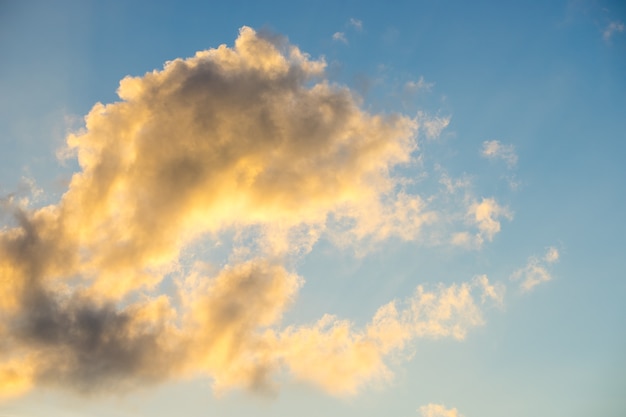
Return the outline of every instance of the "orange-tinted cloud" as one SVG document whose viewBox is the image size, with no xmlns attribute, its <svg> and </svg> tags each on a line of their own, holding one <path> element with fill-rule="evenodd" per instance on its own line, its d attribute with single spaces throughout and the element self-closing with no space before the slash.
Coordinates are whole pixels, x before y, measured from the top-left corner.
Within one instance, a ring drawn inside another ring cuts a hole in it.
<svg viewBox="0 0 626 417">
<path fill-rule="evenodd" d="M 435 404 L 431 403 L 426 405 L 419 408 L 422 417 L 463 417 L 456 408 L 448 408 L 444 405 L 440 404 Z"/>
<path fill-rule="evenodd" d="M 217 390 L 233 387 L 271 388 L 273 373 L 283 371 L 335 393 L 353 393 L 369 382 L 389 378 L 386 358 L 419 337 L 463 338 L 469 329 L 483 322 L 476 291 L 482 291 L 481 300 L 497 295 L 486 279 L 430 290 L 421 287 L 401 305 L 394 302 L 382 307 L 364 329 L 355 329 L 351 323 L 328 315 L 311 325 L 283 326 L 279 319 L 293 302 L 304 279 L 290 269 L 290 258 L 309 251 L 322 234 L 339 245 L 379 242 L 392 237 L 417 240 L 424 226 L 440 218 L 421 197 L 405 191 L 393 168 L 412 161 L 420 120 L 397 114 L 372 114 L 362 110 L 350 90 L 324 80 L 324 60 L 314 60 L 284 40 L 267 39 L 244 26 L 232 48 L 225 45 L 166 63 L 165 69 L 122 80 L 118 92 L 121 101 L 105 105 L 97 103 L 85 118 L 86 128 L 67 137 L 68 147 L 76 153 L 81 168 L 58 204 L 34 210 L 8 202 L 5 209 L 14 212 L 14 226 L 0 230 L 0 335 L 0 388 L 17 394 L 39 384 L 68 387 L 80 392 L 103 392 L 201 374 L 211 377 Z M 204 237 L 230 232 L 250 234 L 249 247 L 234 254 L 217 270 L 199 262 L 193 269 L 181 262 L 182 253 Z M 496 217 L 506 213 L 491 198 L 471 207 L 480 232 L 489 239 L 500 229 Z M 159 287 L 166 279 L 174 281 L 177 292 L 162 293 Z"/>
</svg>

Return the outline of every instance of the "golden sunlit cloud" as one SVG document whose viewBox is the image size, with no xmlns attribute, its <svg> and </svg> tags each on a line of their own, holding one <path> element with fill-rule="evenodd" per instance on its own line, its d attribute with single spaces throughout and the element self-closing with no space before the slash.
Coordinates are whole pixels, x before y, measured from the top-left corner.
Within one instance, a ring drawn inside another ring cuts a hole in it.
<svg viewBox="0 0 626 417">
<path fill-rule="evenodd" d="M 81 168 L 58 204 L 32 210 L 22 204 L 7 202 L 5 209 L 13 212 L 16 224 L 0 231 L 0 336 L 0 386 L 3 392 L 18 394 L 38 385 L 64 386 L 80 392 L 118 391 L 173 378 L 209 376 L 218 391 L 238 386 L 261 390 L 273 387 L 275 374 L 281 372 L 316 385 L 334 394 L 351 394 L 370 383 L 387 380 L 391 375 L 385 359 L 420 337 L 463 339 L 470 328 L 483 324 L 481 305 L 487 301 L 502 302 L 502 289 L 481 276 L 469 282 L 430 289 L 420 285 L 412 297 L 382 306 L 364 328 L 356 328 L 351 322 L 327 314 L 311 325 L 281 325 L 282 314 L 293 304 L 304 279 L 291 269 L 289 260 L 309 252 L 322 235 L 341 247 L 374 244 L 388 239 L 417 240 L 425 226 L 441 220 L 442 214 L 428 207 L 428 200 L 407 191 L 393 169 L 414 160 L 420 128 L 429 137 L 438 135 L 450 119 L 367 113 L 349 89 L 332 84 L 324 78 L 325 61 L 313 59 L 283 39 L 268 39 L 243 26 L 232 48 L 225 45 L 166 63 L 163 70 L 121 80 L 118 103 L 96 104 L 85 118 L 85 128 L 67 137 L 68 149 L 76 153 Z M 199 241 L 230 233 L 244 236 L 220 268 L 199 261 L 185 266 L 182 255 Z M 510 217 L 508 210 L 492 199 L 471 202 L 464 214 L 479 231 L 466 239 L 491 240 L 500 230 L 499 217 Z M 165 292 L 158 287 L 168 278 L 177 290 Z"/>
<path fill-rule="evenodd" d="M 423 417 L 463 417 L 456 408 L 448 408 L 443 405 L 439 404 L 432 404 L 432 403 L 425 406 L 420 407 L 419 411 Z"/>
</svg>

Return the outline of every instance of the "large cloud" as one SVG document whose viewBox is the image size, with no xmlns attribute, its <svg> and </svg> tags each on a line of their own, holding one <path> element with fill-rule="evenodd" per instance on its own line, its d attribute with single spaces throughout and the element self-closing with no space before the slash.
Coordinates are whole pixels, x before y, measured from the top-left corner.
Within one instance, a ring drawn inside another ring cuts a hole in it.
<svg viewBox="0 0 626 417">
<path fill-rule="evenodd" d="M 393 173 L 396 166 L 410 162 L 417 147 L 418 120 L 401 115 L 370 114 L 360 109 L 358 99 L 347 89 L 324 81 L 324 60 L 314 60 L 285 41 L 265 38 L 244 26 L 232 48 L 222 46 L 167 63 L 165 69 L 122 80 L 118 93 L 122 101 L 106 105 L 96 104 L 87 116 L 85 129 L 68 137 L 68 146 L 76 152 L 81 168 L 58 204 L 34 210 L 8 202 L 15 215 L 15 225 L 0 232 L 0 392 L 11 395 L 41 384 L 68 386 L 80 392 L 101 392 L 185 376 L 209 375 L 218 389 L 241 386 L 263 389 L 270 387 L 273 373 L 282 370 L 334 393 L 352 393 L 364 384 L 390 376 L 384 359 L 417 337 L 464 337 L 468 329 L 483 322 L 479 305 L 488 297 L 498 299 L 502 294 L 483 277 L 472 282 L 429 290 L 421 287 L 401 305 L 393 302 L 381 308 L 364 329 L 355 329 L 351 323 L 328 315 L 311 325 L 280 327 L 281 315 L 293 301 L 304 279 L 290 269 L 289 257 L 308 252 L 322 234 L 338 244 L 381 241 L 393 236 L 406 240 L 417 239 L 423 226 L 439 218 L 418 195 L 407 193 Z M 181 254 L 203 238 L 235 231 L 248 239 L 218 270 L 200 262 L 192 267 L 181 261 Z M 481 233 L 489 240 L 500 230 L 496 217 L 507 213 L 489 198 L 471 208 Z M 160 285 L 169 278 L 178 290 L 162 293 Z"/>
</svg>

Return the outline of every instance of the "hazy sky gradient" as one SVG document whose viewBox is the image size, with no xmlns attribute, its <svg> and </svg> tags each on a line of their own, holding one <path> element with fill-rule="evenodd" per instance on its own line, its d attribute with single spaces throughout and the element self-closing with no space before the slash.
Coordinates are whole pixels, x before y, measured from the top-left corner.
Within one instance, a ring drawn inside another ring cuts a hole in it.
<svg viewBox="0 0 626 417">
<path fill-rule="evenodd" d="M 400 1 L 392 7 L 381 2 L 246 2 L 215 4 L 161 2 L 0 2 L 0 299 L 0 416 L 165 416 L 173 414 L 235 416 L 335 415 L 449 417 L 622 415 L 626 412 L 624 271 L 626 115 L 626 8 L 618 1 L 531 2 L 516 7 L 495 2 Z"/>
</svg>

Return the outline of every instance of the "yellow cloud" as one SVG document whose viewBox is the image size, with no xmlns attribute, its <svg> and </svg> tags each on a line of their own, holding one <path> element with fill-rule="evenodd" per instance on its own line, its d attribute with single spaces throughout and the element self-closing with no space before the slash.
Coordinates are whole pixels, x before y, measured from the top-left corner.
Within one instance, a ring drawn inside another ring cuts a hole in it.
<svg viewBox="0 0 626 417">
<path fill-rule="evenodd" d="M 545 255 L 541 258 L 531 256 L 524 267 L 517 270 L 511 275 L 510 279 L 514 281 L 520 281 L 520 288 L 526 292 L 531 290 L 539 284 L 552 280 L 552 276 L 549 270 L 550 265 L 558 262 L 560 256 L 558 250 L 553 247 L 549 247 L 546 251 Z"/>
<path fill-rule="evenodd" d="M 440 404 L 434 404 L 433 403 L 420 407 L 419 410 L 423 417 L 463 417 L 456 408 L 448 408 L 444 405 Z"/>
<path fill-rule="evenodd" d="M 418 238 L 423 227 L 440 218 L 420 196 L 407 193 L 393 168 L 413 161 L 420 121 L 398 114 L 371 114 L 359 108 L 359 102 L 348 89 L 324 81 L 324 60 L 314 60 L 286 41 L 269 40 L 244 26 L 233 47 L 222 46 L 168 62 L 162 70 L 123 79 L 118 90 L 120 102 L 95 105 L 85 118 L 86 128 L 67 137 L 68 146 L 75 151 L 81 168 L 58 204 L 35 210 L 16 207 L 16 226 L 0 230 L 0 315 L 3 319 L 0 382 L 5 392 L 22 392 L 32 385 L 44 384 L 68 387 L 81 392 L 104 392 L 200 374 L 212 377 L 216 391 L 234 387 L 271 388 L 274 373 L 283 371 L 337 394 L 353 393 L 365 385 L 391 377 L 385 359 L 419 337 L 464 338 L 468 330 L 483 323 L 477 290 L 486 298 L 498 298 L 486 278 L 430 291 L 420 285 L 413 297 L 381 307 L 364 329 L 355 329 L 350 322 L 327 315 L 312 325 L 281 326 L 281 315 L 293 302 L 304 279 L 288 269 L 294 257 L 308 252 L 322 235 L 341 245 L 378 242 L 394 237 L 409 241 Z M 247 236 L 246 249 L 232 252 L 224 267 L 211 269 L 200 263 L 190 270 L 180 257 L 203 237 L 231 233 Z M 499 230 L 498 217 L 508 213 L 489 198 L 471 208 L 479 231 L 489 239 Z M 172 279 L 177 294 L 162 294 L 160 284 Z M 439 131 L 448 122 L 440 120 L 426 129 Z"/>
<path fill-rule="evenodd" d="M 512 219 L 512 215 L 507 207 L 500 206 L 494 198 L 483 198 L 480 203 L 475 202 L 469 207 L 468 214 L 479 230 L 479 234 L 477 236 L 479 242 L 482 242 L 484 237 L 491 242 L 497 233 L 499 233 L 501 229 L 501 224 L 498 218 L 502 216 L 508 219 Z"/>
<path fill-rule="evenodd" d="M 11 360 L 3 363 L 0 366 L 0 400 L 20 395 L 29 390 L 33 386 L 32 373 L 32 368 L 28 362 L 26 361 Z"/>
<path fill-rule="evenodd" d="M 384 362 L 388 356 L 400 351 L 417 338 L 430 338 L 451 337 L 457 339 L 464 339 L 468 330 L 485 322 L 474 292 L 478 289 L 484 298 L 495 298 L 494 287 L 489 285 L 488 279 L 484 276 L 471 283 L 439 287 L 432 292 L 419 285 L 414 295 L 400 302 L 394 301 L 381 307 L 363 330 L 354 329 L 351 322 L 327 315 L 311 326 L 289 327 L 281 335 L 278 343 L 281 359 L 296 378 L 313 383 L 334 394 L 353 394 L 365 385 L 387 381 L 393 375 Z"/>
<path fill-rule="evenodd" d="M 206 231 L 217 232 L 234 227 L 281 224 L 284 231 L 302 224 L 323 224 L 330 212 L 345 214 L 367 229 L 367 217 L 361 208 L 369 206 L 387 210 L 383 204 L 393 205 L 394 180 L 388 174 L 395 165 L 409 161 L 415 146 L 416 121 L 400 115 L 371 115 L 360 110 L 350 92 L 322 81 L 308 87 L 306 83 L 322 74 L 325 62 L 312 60 L 293 46 L 276 45 L 257 35 L 251 28 L 243 28 L 233 48 L 223 47 L 198 53 L 195 57 L 170 61 L 163 70 L 122 80 L 118 93 L 124 101 L 107 105 L 96 105 L 86 118 L 86 130 L 68 138 L 69 145 L 77 150 L 82 172 L 76 174 L 60 205 L 60 215 L 86 256 L 85 263 L 101 277 L 96 283 L 99 289 L 117 298 L 141 286 L 154 285 L 186 244 Z M 125 281 L 111 285 L 113 278 L 123 276 Z"/>
</svg>

